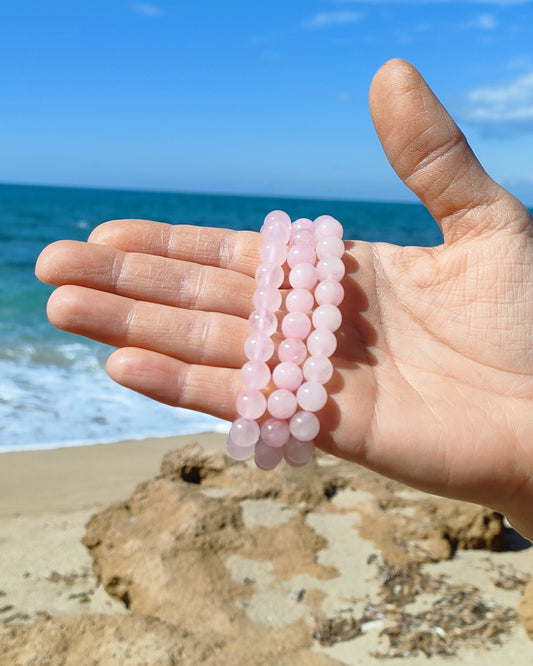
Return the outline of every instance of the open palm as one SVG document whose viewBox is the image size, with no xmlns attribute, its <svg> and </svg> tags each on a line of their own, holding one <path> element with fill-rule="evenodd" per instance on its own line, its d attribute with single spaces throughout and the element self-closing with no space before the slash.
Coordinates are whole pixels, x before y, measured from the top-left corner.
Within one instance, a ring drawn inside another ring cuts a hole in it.
<svg viewBox="0 0 533 666">
<path fill-rule="evenodd" d="M 371 88 L 370 105 L 378 135 L 395 171 L 429 208 L 444 233 L 444 245 L 435 248 L 405 247 L 346 241 L 343 317 L 327 405 L 320 414 L 322 428 L 316 443 L 325 450 L 422 489 L 489 505 L 508 515 L 522 533 L 533 535 L 533 241 L 530 215 L 521 204 L 486 175 L 457 128 L 415 69 L 403 61 L 390 61 L 377 73 Z M 236 394 L 242 389 L 238 370 L 245 361 L 243 351 L 259 254 L 260 234 L 128 220 L 106 223 L 94 231 L 87 244 L 63 241 L 46 248 L 37 264 L 37 277 L 59 287 L 50 298 L 48 314 L 55 326 L 119 347 L 108 360 L 108 372 L 115 381 L 158 400 L 234 419 Z"/>
</svg>

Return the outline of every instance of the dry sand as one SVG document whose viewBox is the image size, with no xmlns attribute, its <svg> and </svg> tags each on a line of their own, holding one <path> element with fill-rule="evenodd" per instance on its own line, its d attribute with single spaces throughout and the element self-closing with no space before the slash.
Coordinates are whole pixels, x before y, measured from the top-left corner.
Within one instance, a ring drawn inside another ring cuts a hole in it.
<svg viewBox="0 0 533 666">
<path fill-rule="evenodd" d="M 261 473 L 248 464 L 232 464 L 223 458 L 224 435 L 208 434 L 58 450 L 0 454 L 0 665 L 53 664 L 188 664 L 280 664 L 284 665 L 409 663 L 429 664 L 533 664 L 533 644 L 515 613 L 533 570 L 533 551 L 492 513 L 470 505 L 442 500 L 400 486 L 357 467 L 322 455 L 302 471 L 282 467 L 273 473 Z M 526 617 L 533 605 L 528 603 L 521 614 Z M 193 441 L 202 447 L 183 447 Z"/>
</svg>

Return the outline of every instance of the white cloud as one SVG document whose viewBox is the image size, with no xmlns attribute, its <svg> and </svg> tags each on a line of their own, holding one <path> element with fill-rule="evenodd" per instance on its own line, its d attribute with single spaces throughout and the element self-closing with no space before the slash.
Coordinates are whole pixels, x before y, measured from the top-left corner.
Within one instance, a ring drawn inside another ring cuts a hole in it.
<svg viewBox="0 0 533 666">
<path fill-rule="evenodd" d="M 337 96 L 338 101 L 343 102 L 343 103 L 351 101 L 353 97 L 351 93 L 345 91 L 341 91 Z"/>
<path fill-rule="evenodd" d="M 480 87 L 471 91 L 465 96 L 463 117 L 465 121 L 471 122 L 488 130 L 497 133 L 533 132 L 533 71 L 501 85 Z"/>
<path fill-rule="evenodd" d="M 160 8 L 150 3 L 135 3 L 133 6 L 134 11 L 139 14 L 146 16 L 153 17 L 158 17 L 163 15 L 164 11 Z"/>
<path fill-rule="evenodd" d="M 468 26 L 469 27 L 475 28 L 483 30 L 494 30 L 497 26 L 497 22 L 495 17 L 491 14 L 481 14 L 474 19 Z"/>
<path fill-rule="evenodd" d="M 473 19 L 467 22 L 458 25 L 458 29 L 463 30 L 483 30 L 488 31 L 496 29 L 498 25 L 496 18 L 493 14 L 485 13 L 477 16 Z"/>
<path fill-rule="evenodd" d="M 352 24 L 358 22 L 363 16 L 363 14 L 359 12 L 347 11 L 341 11 L 333 12 L 321 12 L 317 13 L 310 19 L 302 23 L 302 28 L 309 30 L 321 29 L 335 25 L 339 25 Z"/>
</svg>

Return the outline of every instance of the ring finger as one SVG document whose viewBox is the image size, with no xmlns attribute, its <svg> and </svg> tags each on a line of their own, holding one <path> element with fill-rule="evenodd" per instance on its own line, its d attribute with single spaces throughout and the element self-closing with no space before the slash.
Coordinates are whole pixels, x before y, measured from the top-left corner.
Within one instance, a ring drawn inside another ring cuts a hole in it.
<svg viewBox="0 0 533 666">
<path fill-rule="evenodd" d="M 115 347 L 135 347 L 160 353 L 190 363 L 231 368 L 239 368 L 244 361 L 243 345 L 248 333 L 248 327 L 245 319 L 225 314 L 193 311 L 142 301 L 78 286 L 67 285 L 57 289 L 50 297 L 48 305 L 48 315 L 51 323 L 60 329 L 84 336 Z"/>
</svg>

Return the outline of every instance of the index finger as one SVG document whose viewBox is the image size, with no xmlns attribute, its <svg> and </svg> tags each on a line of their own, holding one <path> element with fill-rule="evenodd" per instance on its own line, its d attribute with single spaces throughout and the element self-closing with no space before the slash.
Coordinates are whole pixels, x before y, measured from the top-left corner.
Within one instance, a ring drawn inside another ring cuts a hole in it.
<svg viewBox="0 0 533 666">
<path fill-rule="evenodd" d="M 89 237 L 89 242 L 114 247 L 126 252 L 136 252 L 172 258 L 236 271 L 253 277 L 259 262 L 260 235 L 256 232 L 187 225 L 174 225 L 145 220 L 124 219 L 110 221 L 98 226 Z"/>
</svg>

